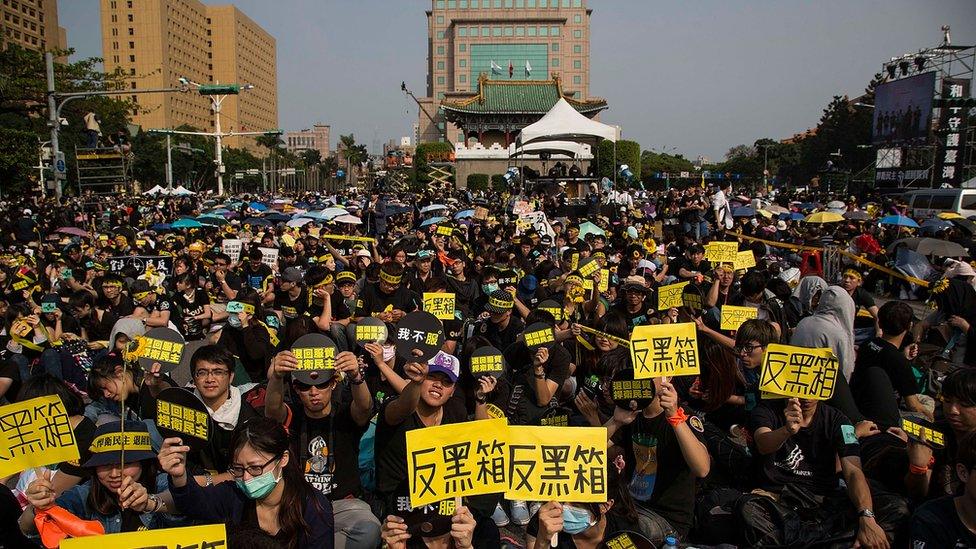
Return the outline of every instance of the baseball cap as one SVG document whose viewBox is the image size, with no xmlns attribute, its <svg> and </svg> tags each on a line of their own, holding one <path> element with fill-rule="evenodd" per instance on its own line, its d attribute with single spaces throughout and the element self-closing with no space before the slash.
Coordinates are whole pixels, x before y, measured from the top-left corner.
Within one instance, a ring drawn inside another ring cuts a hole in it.
<svg viewBox="0 0 976 549">
<path fill-rule="evenodd" d="M 371 258 L 372 254 L 368 251 L 364 249 L 359 249 L 355 254 L 356 257 L 362 257 Z"/>
<path fill-rule="evenodd" d="M 502 290 L 495 290 L 488 295 L 489 299 L 485 309 L 492 313 L 503 313 L 511 310 L 514 304 L 513 298 L 509 292 Z"/>
<path fill-rule="evenodd" d="M 282 273 L 282 280 L 287 282 L 296 283 L 300 283 L 303 279 L 303 275 L 301 271 L 295 267 L 287 267 Z"/>
<path fill-rule="evenodd" d="M 460 370 L 460 363 L 457 357 L 446 353 L 442 351 L 439 351 L 432 359 L 428 361 L 428 374 L 436 372 L 441 372 L 448 376 L 451 382 L 456 382 L 458 378 Z"/>
<path fill-rule="evenodd" d="M 336 276 L 336 282 L 338 285 L 349 284 L 355 284 L 357 280 L 355 273 L 351 271 L 340 271 Z"/>
</svg>

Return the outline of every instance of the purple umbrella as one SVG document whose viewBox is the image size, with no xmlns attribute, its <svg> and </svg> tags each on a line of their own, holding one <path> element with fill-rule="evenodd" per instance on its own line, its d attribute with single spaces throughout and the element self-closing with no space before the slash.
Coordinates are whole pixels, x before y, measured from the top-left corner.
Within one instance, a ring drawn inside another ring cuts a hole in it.
<svg viewBox="0 0 976 549">
<path fill-rule="evenodd" d="M 56 232 L 80 237 L 84 238 L 89 236 L 87 231 L 77 227 L 61 227 L 56 230 Z"/>
</svg>

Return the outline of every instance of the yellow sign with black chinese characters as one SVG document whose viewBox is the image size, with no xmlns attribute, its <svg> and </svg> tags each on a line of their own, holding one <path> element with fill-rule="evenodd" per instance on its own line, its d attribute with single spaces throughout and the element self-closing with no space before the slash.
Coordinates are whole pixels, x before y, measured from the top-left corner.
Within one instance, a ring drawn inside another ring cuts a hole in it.
<svg viewBox="0 0 976 549">
<path fill-rule="evenodd" d="M 747 320 L 757 318 L 758 313 L 758 309 L 754 307 L 723 305 L 721 308 L 721 321 L 720 328 L 723 330 L 738 330 L 742 323 Z"/>
<path fill-rule="evenodd" d="M 361 343 L 372 342 L 382 343 L 386 340 L 388 335 L 386 327 L 381 325 L 365 325 L 361 323 L 357 323 L 355 330 L 355 335 L 356 341 Z"/>
<path fill-rule="evenodd" d="M 140 531 L 124 533 L 67 538 L 61 541 L 60 549 L 124 549 L 143 548 L 164 549 L 227 549 L 225 525 L 221 524 Z"/>
<path fill-rule="evenodd" d="M 26 470 L 32 467 L 49 465 L 67 461 L 76 461 L 80 458 L 77 443 L 64 405 L 58 396 L 44 396 L 0 407 L 0 478 Z"/>
<path fill-rule="evenodd" d="M 503 357 L 500 353 L 496 355 L 471 356 L 471 373 L 476 375 L 482 373 L 489 373 L 501 371 L 504 369 L 503 362 Z"/>
<path fill-rule="evenodd" d="M 607 432 L 605 427 L 556 427 L 510 426 L 508 440 L 508 488 L 505 493 L 506 499 L 528 501 L 607 502 Z"/>
<path fill-rule="evenodd" d="M 336 347 L 308 347 L 291 349 L 298 362 L 296 369 L 306 371 L 332 369 L 335 367 L 335 359 Z"/>
<path fill-rule="evenodd" d="M 613 400 L 625 400 L 632 399 L 636 400 L 647 399 L 651 399 L 655 396 L 654 380 L 646 378 L 645 379 L 623 380 L 613 380 L 611 386 L 611 396 Z"/>
<path fill-rule="evenodd" d="M 600 269 L 600 265 L 598 261 L 593 260 L 585 262 L 579 268 L 579 274 L 585 278 L 589 278 L 596 272 Z"/>
<path fill-rule="evenodd" d="M 609 291 L 610 273 L 609 269 L 600 269 L 601 278 L 600 276 L 599 291 L 602 293 Z"/>
<path fill-rule="evenodd" d="M 166 428 L 191 436 L 205 440 L 209 439 L 208 424 L 208 415 L 198 410 L 172 403 L 159 400 L 157 404 L 156 422 L 159 427 Z"/>
<path fill-rule="evenodd" d="M 446 236 L 451 236 L 454 230 L 453 227 L 446 225 L 439 225 L 437 228 L 436 234 Z"/>
<path fill-rule="evenodd" d="M 506 465 L 508 427 L 505 419 L 491 419 L 410 430 L 406 434 L 407 460 L 411 507 L 417 507 L 457 496 L 467 496 L 503 492 L 506 488 Z"/>
<path fill-rule="evenodd" d="M 737 253 L 733 266 L 734 270 L 745 270 L 756 266 L 755 256 L 752 250 L 744 250 Z"/>
<path fill-rule="evenodd" d="M 441 320 L 453 320 L 455 317 L 456 301 L 456 293 L 441 293 L 425 292 L 423 295 L 423 310 L 432 314 L 437 318 Z"/>
<path fill-rule="evenodd" d="M 945 446 L 944 434 L 925 426 L 910 420 L 909 418 L 902 418 L 902 428 L 911 438 L 923 440 L 932 446 L 941 448 Z"/>
<path fill-rule="evenodd" d="M 141 357 L 162 363 L 179 364 L 185 344 L 177 342 L 166 341 L 159 339 L 146 337 L 145 340 Z"/>
<path fill-rule="evenodd" d="M 671 376 L 698 375 L 700 371 L 696 325 L 692 323 L 670 324 L 639 326 L 635 327 L 631 335 L 630 348 L 636 379 Z"/>
<path fill-rule="evenodd" d="M 544 329 L 531 332 L 526 332 L 524 335 L 527 347 L 536 347 L 555 342 L 554 335 L 554 331 L 551 329 Z"/>
<path fill-rule="evenodd" d="M 830 348 L 811 348 L 777 344 L 770 344 L 766 351 L 761 373 L 760 390 L 777 395 L 804 399 L 827 400 L 832 396 L 838 374 L 838 361 Z"/>
<path fill-rule="evenodd" d="M 705 244 L 705 258 L 711 262 L 726 263 L 735 263 L 738 252 L 738 242 L 724 242 L 716 241 Z"/>
<path fill-rule="evenodd" d="M 683 305 L 683 293 L 684 287 L 690 283 L 686 281 L 684 282 L 669 285 L 658 288 L 658 310 L 666 310 L 675 307 L 679 307 Z"/>
</svg>

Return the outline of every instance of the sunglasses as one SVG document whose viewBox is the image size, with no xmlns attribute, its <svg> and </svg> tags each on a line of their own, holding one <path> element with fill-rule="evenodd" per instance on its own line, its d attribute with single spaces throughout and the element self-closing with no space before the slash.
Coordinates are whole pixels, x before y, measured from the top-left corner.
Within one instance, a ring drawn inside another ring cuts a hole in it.
<svg viewBox="0 0 976 549">
<path fill-rule="evenodd" d="M 309 384 L 297 381 L 292 382 L 294 389 L 299 392 L 306 392 L 310 391 L 313 387 L 318 389 L 323 390 L 334 384 L 338 379 L 334 377 L 328 380 L 318 384 Z"/>
</svg>

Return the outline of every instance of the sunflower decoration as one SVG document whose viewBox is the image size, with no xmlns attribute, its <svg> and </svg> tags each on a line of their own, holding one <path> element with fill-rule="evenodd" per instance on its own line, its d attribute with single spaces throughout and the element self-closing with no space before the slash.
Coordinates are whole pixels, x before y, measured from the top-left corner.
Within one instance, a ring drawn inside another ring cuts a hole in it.
<svg viewBox="0 0 976 549">
<path fill-rule="evenodd" d="M 136 362 L 144 353 L 148 344 L 147 338 L 143 336 L 137 336 L 134 340 L 130 342 L 123 354 L 123 360 L 127 363 Z"/>
<path fill-rule="evenodd" d="M 949 279 L 944 277 L 943 277 L 931 285 L 929 297 L 925 302 L 926 305 L 932 309 L 937 309 L 936 297 L 947 289 L 949 285 Z"/>
</svg>

